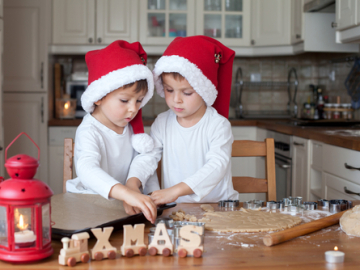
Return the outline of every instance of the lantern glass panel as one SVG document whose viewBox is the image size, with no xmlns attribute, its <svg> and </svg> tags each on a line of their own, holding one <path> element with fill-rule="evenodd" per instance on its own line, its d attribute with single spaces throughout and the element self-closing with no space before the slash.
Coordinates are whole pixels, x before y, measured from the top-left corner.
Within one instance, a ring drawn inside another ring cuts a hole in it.
<svg viewBox="0 0 360 270">
<path fill-rule="evenodd" d="M 50 205 L 48 204 L 46 204 L 42 206 L 42 224 L 43 242 L 43 246 L 51 241 L 50 228 Z"/>
<path fill-rule="evenodd" d="M 7 214 L 6 207 L 2 206 L 0 206 L 0 245 L 8 247 L 8 236 L 7 219 Z"/>
<path fill-rule="evenodd" d="M 31 207 L 27 208 L 14 208 L 14 228 L 15 236 L 14 234 L 15 244 L 15 248 L 24 248 L 35 247 L 36 241 L 36 236 L 35 232 L 36 224 L 35 213 L 34 208 Z"/>
</svg>

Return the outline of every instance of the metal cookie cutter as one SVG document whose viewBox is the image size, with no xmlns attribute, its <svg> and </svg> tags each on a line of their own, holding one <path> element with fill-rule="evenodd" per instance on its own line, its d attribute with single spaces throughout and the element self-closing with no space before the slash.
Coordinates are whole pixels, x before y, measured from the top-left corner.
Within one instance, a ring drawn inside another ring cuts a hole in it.
<svg viewBox="0 0 360 270">
<path fill-rule="evenodd" d="M 329 201 L 325 199 L 321 199 L 317 201 L 318 203 L 318 209 L 329 211 Z"/>
<path fill-rule="evenodd" d="M 296 197 L 295 200 L 295 205 L 301 205 L 302 203 L 302 197 L 298 196 L 300 197 Z"/>
<path fill-rule="evenodd" d="M 248 209 L 257 209 L 263 207 L 264 201 L 258 200 L 249 200 L 251 201 L 247 201 L 243 203 L 243 208 Z"/>
<path fill-rule="evenodd" d="M 317 202 L 304 202 L 304 209 L 307 210 L 315 210 L 319 207 L 318 206 Z"/>
<path fill-rule="evenodd" d="M 239 200 L 221 200 L 223 201 L 219 201 L 218 206 L 221 207 L 228 208 L 232 208 L 239 207 L 240 203 Z"/>
<path fill-rule="evenodd" d="M 275 210 L 279 208 L 278 206 L 278 202 L 274 201 L 269 201 L 266 203 L 266 207 L 270 209 L 271 210 Z"/>
</svg>

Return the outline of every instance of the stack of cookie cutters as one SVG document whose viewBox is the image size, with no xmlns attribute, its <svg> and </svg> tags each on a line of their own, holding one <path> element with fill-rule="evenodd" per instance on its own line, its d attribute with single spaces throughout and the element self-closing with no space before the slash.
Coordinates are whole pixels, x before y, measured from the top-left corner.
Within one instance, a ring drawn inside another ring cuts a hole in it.
<svg viewBox="0 0 360 270">
<path fill-rule="evenodd" d="M 218 206 L 221 208 L 225 209 L 229 209 L 230 207 L 230 209 L 237 208 L 241 205 L 240 204 L 239 200 L 222 200 L 218 202 Z"/>
<path fill-rule="evenodd" d="M 352 208 L 352 202 L 347 200 L 329 200 L 329 212 L 332 213 L 336 213 Z"/>
<path fill-rule="evenodd" d="M 248 200 L 250 201 L 245 201 L 243 204 L 243 208 L 248 209 L 257 209 L 263 207 L 267 206 L 266 205 L 266 202 L 262 200 Z"/>
</svg>

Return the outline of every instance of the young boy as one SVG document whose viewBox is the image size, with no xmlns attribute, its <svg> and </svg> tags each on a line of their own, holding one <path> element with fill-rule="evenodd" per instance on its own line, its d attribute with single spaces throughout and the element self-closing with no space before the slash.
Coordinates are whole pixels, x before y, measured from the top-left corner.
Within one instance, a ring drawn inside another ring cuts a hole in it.
<svg viewBox="0 0 360 270">
<path fill-rule="evenodd" d="M 154 222 L 157 213 L 156 206 L 150 197 L 142 194 L 140 190 L 143 187 L 146 194 L 159 189 L 156 174 L 147 181 L 150 175 L 142 179 L 137 185 L 126 185 L 126 181 L 131 174 L 131 162 L 136 158 L 137 152 L 144 153 L 153 149 L 153 141 L 150 136 L 144 133 L 140 108 L 144 106 L 153 95 L 154 82 L 152 72 L 145 66 L 147 56 L 139 42 L 131 43 L 118 40 L 103 49 L 88 52 L 85 57 L 89 73 L 88 86 L 81 98 L 82 105 L 87 114 L 76 131 L 74 156 L 77 178 L 67 181 L 66 188 L 68 192 L 94 194 L 99 194 L 105 198 L 112 198 L 124 201 L 124 206 L 128 214 L 133 214 L 142 211 L 149 221 Z"/>
<path fill-rule="evenodd" d="M 203 36 L 195 36 L 183 38 L 176 38 L 168 47 L 161 58 L 157 61 L 154 71 L 155 83 L 158 94 L 164 98 L 170 109 L 157 117 L 151 128 L 151 135 L 154 140 L 155 146 L 153 152 L 142 155 L 150 156 L 158 162 L 162 158 L 165 189 L 152 192 L 151 196 L 157 205 L 172 202 L 215 202 L 226 199 L 238 199 L 238 194 L 233 188 L 231 170 L 231 154 L 233 139 L 230 122 L 227 120 L 229 108 L 231 88 L 232 66 L 235 53 L 216 40 Z M 152 163 L 143 163 L 143 172 L 148 171 L 153 172 L 155 168 Z M 138 179 L 142 177 L 142 172 L 138 170 Z M 140 158 L 135 162 L 141 162 Z"/>
</svg>

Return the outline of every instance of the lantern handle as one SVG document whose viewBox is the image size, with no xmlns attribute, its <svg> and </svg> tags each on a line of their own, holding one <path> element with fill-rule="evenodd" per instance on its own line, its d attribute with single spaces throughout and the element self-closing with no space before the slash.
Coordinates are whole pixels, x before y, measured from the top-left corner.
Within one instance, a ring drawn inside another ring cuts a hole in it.
<svg viewBox="0 0 360 270">
<path fill-rule="evenodd" d="M 40 149 L 39 147 L 27 133 L 23 132 L 22 132 L 6 147 L 5 152 L 5 163 L 7 160 L 7 152 L 11 145 L 23 134 L 25 134 L 38 149 L 38 161 L 40 161 Z"/>
</svg>

